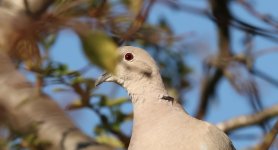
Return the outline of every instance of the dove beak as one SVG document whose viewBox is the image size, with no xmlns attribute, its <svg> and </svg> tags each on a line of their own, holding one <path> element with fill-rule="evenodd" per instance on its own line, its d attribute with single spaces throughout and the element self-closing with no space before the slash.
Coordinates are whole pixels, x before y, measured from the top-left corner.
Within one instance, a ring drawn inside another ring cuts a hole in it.
<svg viewBox="0 0 278 150">
<path fill-rule="evenodd" d="M 95 86 L 97 86 L 103 83 L 104 82 L 110 82 L 114 81 L 112 75 L 108 73 L 106 73 L 102 74 L 97 80 L 96 79 Z"/>
</svg>

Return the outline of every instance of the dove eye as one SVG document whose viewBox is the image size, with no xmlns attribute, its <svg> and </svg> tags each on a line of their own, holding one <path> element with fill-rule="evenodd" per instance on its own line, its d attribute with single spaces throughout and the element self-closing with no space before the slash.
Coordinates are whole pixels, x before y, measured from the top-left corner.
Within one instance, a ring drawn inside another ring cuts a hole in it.
<svg viewBox="0 0 278 150">
<path fill-rule="evenodd" d="M 126 53 L 124 57 L 125 59 L 125 60 L 129 61 L 133 60 L 134 57 L 132 53 Z"/>
</svg>

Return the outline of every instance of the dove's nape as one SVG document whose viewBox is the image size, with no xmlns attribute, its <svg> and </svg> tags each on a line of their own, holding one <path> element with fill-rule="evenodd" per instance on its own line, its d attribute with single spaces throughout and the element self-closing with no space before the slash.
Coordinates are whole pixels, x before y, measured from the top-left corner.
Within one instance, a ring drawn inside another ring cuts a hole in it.
<svg viewBox="0 0 278 150">
<path fill-rule="evenodd" d="M 159 70 L 155 62 L 149 54 L 145 50 L 130 46 L 119 47 L 119 51 L 122 56 L 122 60 L 117 64 L 115 75 L 105 75 L 96 82 L 100 83 L 105 82 L 115 82 L 123 86 L 128 92 L 132 100 L 134 111 L 134 121 L 131 140 L 129 147 L 129 150 L 233 150 L 235 149 L 226 134 L 214 126 L 206 122 L 194 118 L 188 115 L 184 110 L 181 105 L 171 98 L 167 93 L 160 75 Z"/>
</svg>

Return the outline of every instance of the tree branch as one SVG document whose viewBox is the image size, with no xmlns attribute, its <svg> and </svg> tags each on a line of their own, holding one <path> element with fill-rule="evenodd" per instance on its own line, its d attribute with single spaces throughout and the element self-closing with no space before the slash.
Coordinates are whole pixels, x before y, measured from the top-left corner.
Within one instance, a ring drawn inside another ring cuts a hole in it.
<svg viewBox="0 0 278 150">
<path fill-rule="evenodd" d="M 225 65 L 227 65 L 225 60 L 229 58 L 231 56 L 230 43 L 230 31 L 229 27 L 231 19 L 231 15 L 228 7 L 229 3 L 227 0 L 210 0 L 211 10 L 212 8 L 212 13 L 216 20 L 217 30 L 218 28 L 218 56 L 217 60 L 220 64 L 224 64 L 224 65 L 218 68 L 217 67 L 215 71 L 212 75 L 208 74 L 203 80 L 203 82 L 201 92 L 201 96 L 199 101 L 199 105 L 196 116 L 197 118 L 201 119 L 205 116 L 208 109 L 208 106 L 210 98 L 215 94 L 215 90 L 217 87 L 219 82 L 223 76 L 223 70 L 221 70 L 227 66 Z"/>
<path fill-rule="evenodd" d="M 278 116 L 278 105 L 274 105 L 274 106 L 268 108 L 262 111 L 255 114 L 248 115 L 244 116 L 240 116 L 224 122 L 217 124 L 217 127 L 224 131 L 225 132 L 229 132 L 236 129 L 241 128 L 248 126 L 259 124 L 276 116 Z"/>
</svg>

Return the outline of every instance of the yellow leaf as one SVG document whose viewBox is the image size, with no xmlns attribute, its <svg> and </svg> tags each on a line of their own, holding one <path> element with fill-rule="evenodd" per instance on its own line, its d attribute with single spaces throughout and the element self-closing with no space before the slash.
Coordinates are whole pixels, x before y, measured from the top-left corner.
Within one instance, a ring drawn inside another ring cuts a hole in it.
<svg viewBox="0 0 278 150">
<path fill-rule="evenodd" d="M 134 14 L 140 13 L 139 12 L 143 3 L 143 0 L 130 0 L 130 4 L 131 2 L 130 6 L 131 12 L 132 10 Z"/>
<path fill-rule="evenodd" d="M 106 144 L 116 148 L 123 148 L 124 146 L 122 142 L 120 140 L 113 136 L 109 135 L 101 134 L 101 135 L 96 137 L 96 141 L 100 143 Z"/>
<path fill-rule="evenodd" d="M 79 33 L 80 38 L 82 42 L 83 48 L 83 50 L 85 54 L 91 62 L 95 64 L 101 68 L 111 73 L 113 73 L 115 69 L 118 59 L 117 45 L 113 42 L 113 40 L 104 33 L 99 31 L 87 31 L 89 32 L 84 33 L 86 32 Z"/>
<path fill-rule="evenodd" d="M 124 4 L 126 4 L 131 11 L 135 14 L 138 14 L 141 9 L 141 8 L 143 4 L 143 0 L 124 0 L 124 2 L 123 0 Z"/>
<path fill-rule="evenodd" d="M 128 101 L 128 99 L 126 98 L 117 98 L 119 99 L 115 99 L 106 101 L 106 106 L 112 107 L 113 106 L 122 104 Z"/>
</svg>

